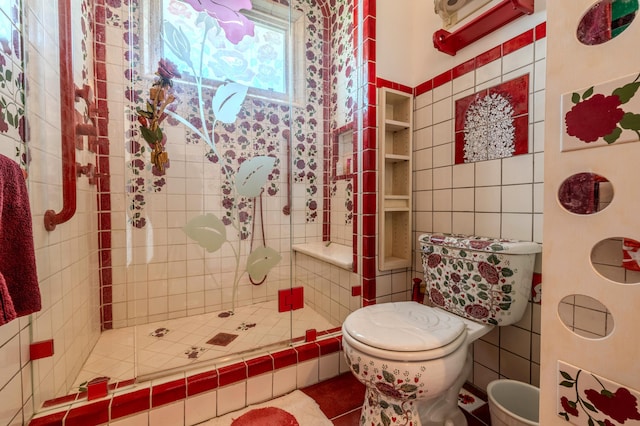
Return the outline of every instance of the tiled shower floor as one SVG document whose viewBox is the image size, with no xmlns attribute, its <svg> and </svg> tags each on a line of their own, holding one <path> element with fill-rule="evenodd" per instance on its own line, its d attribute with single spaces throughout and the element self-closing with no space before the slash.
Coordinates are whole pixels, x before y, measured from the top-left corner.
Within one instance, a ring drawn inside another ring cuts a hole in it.
<svg viewBox="0 0 640 426">
<path fill-rule="evenodd" d="M 233 315 L 225 316 L 225 313 L 211 313 L 106 331 L 102 333 L 97 343 L 75 381 L 72 391 L 77 390 L 83 383 L 98 377 L 108 377 L 110 382 L 120 381 L 156 373 L 170 369 L 184 367 L 199 361 L 218 359 L 245 351 L 286 341 L 293 337 L 304 336 L 307 329 L 314 329 L 321 331 L 338 327 L 308 307 L 291 312 L 279 313 L 276 300 L 237 308 Z"/>
</svg>

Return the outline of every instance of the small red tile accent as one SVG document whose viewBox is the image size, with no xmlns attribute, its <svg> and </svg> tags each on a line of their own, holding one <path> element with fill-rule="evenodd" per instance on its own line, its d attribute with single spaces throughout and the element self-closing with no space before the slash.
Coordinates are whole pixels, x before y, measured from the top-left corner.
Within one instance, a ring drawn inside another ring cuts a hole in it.
<svg viewBox="0 0 640 426">
<path fill-rule="evenodd" d="M 186 379 L 180 379 L 152 386 L 151 399 L 152 407 L 156 407 L 171 403 L 186 398 Z"/>
<path fill-rule="evenodd" d="M 35 360 L 49 357 L 53 356 L 54 352 L 54 342 L 52 338 L 48 340 L 31 343 L 29 347 L 30 351 L 30 359 L 31 361 Z"/>
<path fill-rule="evenodd" d="M 546 37 L 546 22 L 544 22 L 535 27 L 535 40 L 539 40 Z"/>
<path fill-rule="evenodd" d="M 532 43 L 534 39 L 534 35 L 533 30 L 529 30 L 511 39 L 504 43 L 503 42 L 502 54 L 506 55 L 515 51 Z"/>
<path fill-rule="evenodd" d="M 209 391 L 216 389 L 218 386 L 218 370 L 213 370 L 202 373 L 196 374 L 192 376 L 187 377 L 187 395 L 190 396 Z"/>
<path fill-rule="evenodd" d="M 317 338 L 318 334 L 316 329 L 310 329 L 305 331 L 305 341 L 308 342 L 313 342 L 317 340 Z"/>
<path fill-rule="evenodd" d="M 368 258 L 375 257 L 376 243 L 376 237 L 371 235 L 362 235 L 362 255 Z"/>
<path fill-rule="evenodd" d="M 70 410 L 64 420 L 65 426 L 81 426 L 100 425 L 109 422 L 109 406 L 112 400 L 108 399 L 106 400 L 96 402 L 76 408 Z"/>
<path fill-rule="evenodd" d="M 273 353 L 272 355 L 274 359 L 274 368 L 279 369 L 296 364 L 297 360 L 297 355 L 294 349 L 288 349 Z"/>
<path fill-rule="evenodd" d="M 340 351 L 340 341 L 334 337 L 329 339 L 325 339 L 318 342 L 320 349 L 320 355 L 326 355 Z"/>
<path fill-rule="evenodd" d="M 377 153 L 375 149 L 366 149 L 361 153 L 363 170 L 375 170 L 377 166 Z"/>
<path fill-rule="evenodd" d="M 111 419 L 115 419 L 127 416 L 136 413 L 148 410 L 150 409 L 150 400 L 151 388 L 145 388 L 135 391 L 121 394 L 121 395 L 114 396 L 111 405 Z"/>
<path fill-rule="evenodd" d="M 236 363 L 231 365 L 225 366 L 218 369 L 219 377 L 219 383 L 220 387 L 246 380 L 247 376 L 247 368 L 245 363 Z"/>
<path fill-rule="evenodd" d="M 366 274 L 367 277 L 374 277 L 375 275 L 376 270 L 375 257 L 363 257 L 362 262 L 363 274 Z"/>
<path fill-rule="evenodd" d="M 362 292 L 362 286 L 352 286 L 351 291 L 351 295 L 354 297 L 361 296 Z"/>
<path fill-rule="evenodd" d="M 362 171 L 362 191 L 367 192 L 374 193 L 376 190 L 377 174 L 374 170 Z"/>
<path fill-rule="evenodd" d="M 319 356 L 319 346 L 315 343 L 309 343 L 294 348 L 298 355 L 298 362 L 301 362 L 320 357 Z"/>
<path fill-rule="evenodd" d="M 99 377 L 101 378 L 94 379 L 88 382 L 87 387 L 87 397 L 88 401 L 98 399 L 107 396 L 107 391 L 108 393 L 107 386 L 110 378 L 104 377 Z"/>
</svg>

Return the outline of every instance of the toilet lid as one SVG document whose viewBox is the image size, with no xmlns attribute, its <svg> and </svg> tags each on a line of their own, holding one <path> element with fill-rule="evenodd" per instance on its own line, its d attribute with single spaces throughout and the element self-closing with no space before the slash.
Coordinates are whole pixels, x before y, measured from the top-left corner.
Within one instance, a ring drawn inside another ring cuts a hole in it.
<svg viewBox="0 0 640 426">
<path fill-rule="evenodd" d="M 448 345 L 461 336 L 466 331 L 466 325 L 461 319 L 452 314 L 414 302 L 396 302 L 371 305 L 351 313 L 344 321 L 343 328 L 352 338 L 368 346 L 380 349 L 401 352 L 421 352 L 441 348 Z"/>
</svg>

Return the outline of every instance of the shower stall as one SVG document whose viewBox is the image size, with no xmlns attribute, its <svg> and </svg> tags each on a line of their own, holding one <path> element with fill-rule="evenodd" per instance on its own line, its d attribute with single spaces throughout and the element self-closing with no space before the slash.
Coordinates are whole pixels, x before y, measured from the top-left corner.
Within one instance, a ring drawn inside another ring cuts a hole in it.
<svg viewBox="0 0 640 426">
<path fill-rule="evenodd" d="M 361 302 L 351 288 L 359 280 L 351 265 L 335 266 L 291 248 L 308 242 L 352 247 L 354 215 L 353 171 L 355 146 L 354 117 L 357 84 L 355 71 L 353 6 L 348 0 L 253 0 L 231 1 L 159 0 L 58 0 L 68 1 L 73 51 L 73 74 L 76 86 L 87 85 L 96 92 L 74 106 L 84 124 L 95 124 L 96 132 L 76 138 L 76 161 L 97 164 L 78 180 L 78 197 L 84 237 L 91 251 L 81 282 L 71 296 L 79 309 L 70 316 L 70 326 L 59 325 L 65 339 L 54 358 L 54 385 L 35 370 L 36 404 L 83 390 L 93 381 L 125 382 L 131 379 L 143 380 L 291 344 L 309 331 L 337 333 L 343 318 Z M 34 340 L 41 336 L 56 312 L 34 318 Z M 25 22 L 35 28 L 39 24 L 25 1 Z M 50 239 L 67 228 L 62 224 L 45 236 Z"/>
</svg>

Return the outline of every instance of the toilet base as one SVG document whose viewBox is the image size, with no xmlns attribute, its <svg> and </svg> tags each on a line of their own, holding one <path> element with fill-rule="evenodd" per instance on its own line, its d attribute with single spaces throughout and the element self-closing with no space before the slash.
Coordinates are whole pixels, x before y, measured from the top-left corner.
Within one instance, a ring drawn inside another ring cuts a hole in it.
<svg viewBox="0 0 640 426">
<path fill-rule="evenodd" d="M 470 372 L 472 367 L 472 356 L 469 348 L 462 370 L 460 374 L 446 392 L 434 398 L 426 399 L 422 396 L 414 399 L 406 397 L 390 386 L 372 385 L 373 382 L 365 383 L 367 387 L 360 421 L 360 425 L 375 425 L 379 424 L 390 425 L 439 426 L 467 426 L 467 420 L 458 404 L 458 394 Z M 410 392 L 411 385 L 407 384 L 403 389 Z M 399 397 L 404 396 L 402 399 L 393 397 L 395 391 Z M 416 386 L 416 398 L 420 392 Z"/>
</svg>

